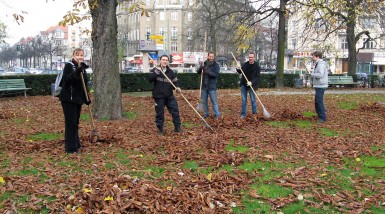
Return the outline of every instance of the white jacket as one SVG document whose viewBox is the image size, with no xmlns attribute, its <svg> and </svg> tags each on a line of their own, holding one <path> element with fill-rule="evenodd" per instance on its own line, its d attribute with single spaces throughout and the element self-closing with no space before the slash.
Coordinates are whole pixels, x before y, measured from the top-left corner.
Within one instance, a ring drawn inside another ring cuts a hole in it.
<svg viewBox="0 0 385 214">
<path fill-rule="evenodd" d="M 328 86 L 328 74 L 326 62 L 321 59 L 319 59 L 316 63 L 313 73 L 311 73 L 311 75 L 313 82 L 313 87 L 316 88 L 327 88 Z"/>
</svg>

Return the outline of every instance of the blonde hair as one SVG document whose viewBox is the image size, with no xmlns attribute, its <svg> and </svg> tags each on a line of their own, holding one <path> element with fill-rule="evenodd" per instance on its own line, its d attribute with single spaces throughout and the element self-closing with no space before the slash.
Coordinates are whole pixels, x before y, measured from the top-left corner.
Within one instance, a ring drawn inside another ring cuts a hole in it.
<svg viewBox="0 0 385 214">
<path fill-rule="evenodd" d="M 83 52 L 84 54 L 84 50 L 80 48 L 76 48 L 73 52 L 73 56 L 76 56 L 74 55 L 80 52 Z"/>
</svg>

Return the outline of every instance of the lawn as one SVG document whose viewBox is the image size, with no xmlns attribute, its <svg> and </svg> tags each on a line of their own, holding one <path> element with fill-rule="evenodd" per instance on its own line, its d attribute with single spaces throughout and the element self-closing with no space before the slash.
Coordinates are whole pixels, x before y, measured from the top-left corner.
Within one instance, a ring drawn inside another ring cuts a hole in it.
<svg viewBox="0 0 385 214">
<path fill-rule="evenodd" d="M 114 121 L 95 120 L 98 133 L 98 143 L 89 142 L 92 125 L 88 109 L 83 107 L 80 125 L 80 135 L 84 148 L 81 153 L 68 155 L 64 153 L 64 125 L 62 109 L 58 100 L 50 96 L 0 98 L 0 212 L 6 213 L 232 213 L 385 213 L 385 104 L 385 90 L 376 94 L 327 94 L 325 98 L 328 122 L 318 126 L 314 110 L 314 99 L 312 94 L 293 95 L 259 95 L 271 118 L 265 119 L 259 104 L 259 115 L 250 115 L 250 103 L 248 107 L 249 116 L 239 120 L 241 102 L 239 90 L 219 90 L 218 97 L 222 116 L 220 120 L 208 117 L 207 121 L 216 132 L 211 132 L 185 101 L 177 94 L 184 133 L 174 133 L 171 117 L 166 110 L 165 136 L 159 136 L 154 125 L 154 103 L 149 93 L 123 95 L 123 119 Z M 199 102 L 197 90 L 183 92 L 195 107 Z M 263 88 L 260 92 L 269 92 Z"/>
</svg>

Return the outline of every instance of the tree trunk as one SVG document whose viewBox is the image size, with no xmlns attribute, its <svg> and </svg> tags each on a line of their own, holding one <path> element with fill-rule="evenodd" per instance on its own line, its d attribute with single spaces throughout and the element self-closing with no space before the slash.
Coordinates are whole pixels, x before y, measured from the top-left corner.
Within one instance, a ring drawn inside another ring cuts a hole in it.
<svg viewBox="0 0 385 214">
<path fill-rule="evenodd" d="M 122 109 L 121 88 L 118 64 L 117 35 L 117 21 L 116 14 L 117 0 L 94 0 L 88 1 L 91 9 L 92 23 L 92 28 L 93 56 L 92 66 L 93 68 L 93 78 L 94 96 L 93 107 L 94 115 L 96 118 L 111 119 L 109 120 L 122 118 Z M 92 8 L 92 4 L 96 1 L 98 6 Z"/>
<path fill-rule="evenodd" d="M 352 75 L 356 74 L 356 65 L 357 61 L 356 56 L 356 41 L 357 43 L 355 36 L 356 15 L 354 10 L 355 9 L 350 6 L 348 6 L 348 16 L 346 34 L 348 49 L 348 66 L 349 70 L 348 71 L 348 75 Z"/>
<path fill-rule="evenodd" d="M 276 76 L 276 88 L 280 88 L 284 87 L 284 63 L 285 49 L 286 33 L 285 24 L 286 20 L 285 18 L 286 10 L 286 6 L 287 0 L 280 0 L 279 20 L 278 37 L 278 45 L 277 62 L 277 66 L 276 71 L 277 69 Z"/>
</svg>

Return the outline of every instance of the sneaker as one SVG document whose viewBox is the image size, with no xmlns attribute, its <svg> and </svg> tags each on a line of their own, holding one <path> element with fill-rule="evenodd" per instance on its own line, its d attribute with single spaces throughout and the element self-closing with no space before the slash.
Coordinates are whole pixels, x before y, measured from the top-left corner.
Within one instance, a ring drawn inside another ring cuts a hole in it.
<svg viewBox="0 0 385 214">
<path fill-rule="evenodd" d="M 245 118 L 245 116 L 243 115 L 241 115 L 240 118 L 241 119 Z"/>
<path fill-rule="evenodd" d="M 327 121 L 325 120 L 319 119 L 317 123 L 320 124 L 325 123 Z"/>
</svg>

